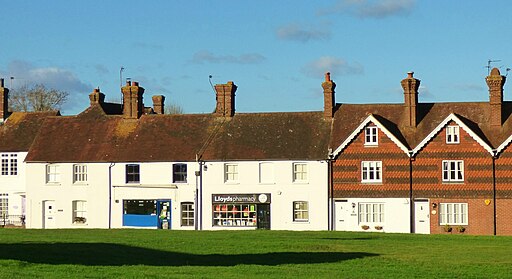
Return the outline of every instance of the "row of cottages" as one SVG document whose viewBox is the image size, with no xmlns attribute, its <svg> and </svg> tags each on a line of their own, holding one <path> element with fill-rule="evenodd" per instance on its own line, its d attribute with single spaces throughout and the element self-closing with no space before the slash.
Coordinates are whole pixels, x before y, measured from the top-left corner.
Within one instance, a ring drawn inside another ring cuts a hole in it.
<svg viewBox="0 0 512 279">
<path fill-rule="evenodd" d="M 503 101 L 503 89 L 505 78 L 495 67 L 486 79 L 490 98 L 489 102 L 418 103 L 419 80 L 414 78 L 412 73 L 401 82 L 404 92 L 404 104 L 337 104 L 333 109 L 333 128 L 330 146 L 333 150 L 331 154 L 332 164 L 330 175 L 331 186 L 329 195 L 333 201 L 330 214 L 332 218 L 331 228 L 337 230 L 430 233 L 463 232 L 473 234 L 501 235 L 512 234 L 512 180 L 512 152 L 509 147 L 512 136 L 512 103 Z M 335 84 L 328 80 L 323 84 L 325 97 L 330 100 Z"/>
<path fill-rule="evenodd" d="M 105 102 L 103 93 L 98 89 L 90 94 L 90 106 L 79 115 L 47 117 L 29 150 L 26 160 L 27 194 L 27 228 L 125 228 L 202 229 L 206 230 L 229 229 L 328 230 L 328 147 L 332 121 L 325 121 L 323 112 L 249 113 L 235 113 L 235 92 L 237 88 L 233 82 L 216 85 L 216 110 L 210 114 L 165 115 L 163 96 L 153 96 L 153 108 L 144 107 L 143 100 L 144 89 L 136 82 L 128 82 L 122 89 L 124 106 Z"/>
</svg>

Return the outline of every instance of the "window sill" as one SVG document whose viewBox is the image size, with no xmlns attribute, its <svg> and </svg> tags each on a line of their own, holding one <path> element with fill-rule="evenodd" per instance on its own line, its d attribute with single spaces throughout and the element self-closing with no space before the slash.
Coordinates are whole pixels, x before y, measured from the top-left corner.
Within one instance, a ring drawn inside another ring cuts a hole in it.
<svg viewBox="0 0 512 279">
<path fill-rule="evenodd" d="M 299 184 L 305 185 L 310 183 L 307 181 L 293 181 L 293 184 L 298 184 L 301 185 Z"/>
<path fill-rule="evenodd" d="M 310 224 L 309 220 L 294 220 L 293 223 L 296 224 Z"/>
<path fill-rule="evenodd" d="M 259 185 L 274 185 L 277 183 L 273 182 L 260 182 Z"/>
<path fill-rule="evenodd" d="M 75 182 L 74 181 L 73 186 L 87 186 L 90 185 L 86 182 Z"/>
<path fill-rule="evenodd" d="M 59 182 L 48 182 L 47 181 L 46 186 L 61 186 L 61 183 Z"/>
<path fill-rule="evenodd" d="M 442 184 L 464 184 L 464 181 L 442 181 Z"/>
<path fill-rule="evenodd" d="M 225 181 L 224 184 L 229 185 L 238 185 L 241 184 L 237 181 Z"/>
<path fill-rule="evenodd" d="M 383 182 L 381 181 L 361 181 L 361 184 L 370 185 L 383 185 Z"/>
<path fill-rule="evenodd" d="M 378 147 L 378 143 L 366 143 L 365 142 L 364 147 Z"/>
</svg>

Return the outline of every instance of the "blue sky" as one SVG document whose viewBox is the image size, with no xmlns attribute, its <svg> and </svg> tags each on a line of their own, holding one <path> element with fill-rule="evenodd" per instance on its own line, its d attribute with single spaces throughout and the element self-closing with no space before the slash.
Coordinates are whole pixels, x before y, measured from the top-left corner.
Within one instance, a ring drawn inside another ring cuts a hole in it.
<svg viewBox="0 0 512 279">
<path fill-rule="evenodd" d="M 323 110 L 322 87 L 323 73 L 328 70 L 336 84 L 336 101 L 340 103 L 402 103 L 403 97 L 400 81 L 411 70 L 421 82 L 419 102 L 488 101 L 488 93 L 485 80 L 487 59 L 502 60 L 493 64 L 505 75 L 512 66 L 512 2 L 504 0 L 490 1 L 341 0 L 323 1 L 242 1 L 238 0 L 210 1 L 0 1 L 2 13 L 0 56 L 0 76 L 5 78 L 7 87 L 16 88 L 24 84 L 41 83 L 70 93 L 70 101 L 62 108 L 63 114 L 75 114 L 88 107 L 88 94 L 98 86 L 109 101 L 120 101 L 120 67 L 124 67 L 123 80 L 128 77 L 138 82 L 146 89 L 145 106 L 151 106 L 151 95 L 164 94 L 167 104 L 176 103 L 187 113 L 209 113 L 215 108 L 215 97 L 209 82 L 209 74 L 214 84 L 232 81 L 238 86 L 236 104 L 237 112 L 296 111 Z M 505 100 L 512 100 L 511 85 L 505 84 Z"/>
</svg>

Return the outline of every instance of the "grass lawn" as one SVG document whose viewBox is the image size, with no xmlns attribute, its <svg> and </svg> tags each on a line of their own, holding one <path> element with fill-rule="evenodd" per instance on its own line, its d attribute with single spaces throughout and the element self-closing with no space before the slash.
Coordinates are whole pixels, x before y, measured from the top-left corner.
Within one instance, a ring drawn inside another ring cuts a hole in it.
<svg viewBox="0 0 512 279">
<path fill-rule="evenodd" d="M 36 278 L 99 277 L 138 278 L 142 277 L 237 278 L 258 277 L 281 278 L 286 277 L 345 278 L 408 278 L 412 277 L 431 278 L 459 278 L 464 277 L 495 278 L 512 277 L 512 237 L 500 237 L 457 235 L 426 235 L 332 232 L 246 231 L 175 231 L 153 230 L 42 230 L 0 229 L 0 278 L 32 277 Z"/>
</svg>

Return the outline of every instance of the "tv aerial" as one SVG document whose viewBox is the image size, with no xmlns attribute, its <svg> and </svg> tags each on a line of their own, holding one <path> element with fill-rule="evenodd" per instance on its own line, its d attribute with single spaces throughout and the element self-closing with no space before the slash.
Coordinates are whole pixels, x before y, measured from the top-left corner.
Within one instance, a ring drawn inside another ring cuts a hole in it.
<svg viewBox="0 0 512 279">
<path fill-rule="evenodd" d="M 487 68 L 488 72 L 488 76 L 490 74 L 491 64 L 496 62 L 500 62 L 502 60 L 496 60 L 488 59 L 487 64 L 488 65 L 484 67 Z"/>
</svg>

